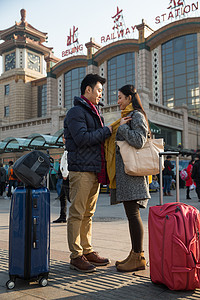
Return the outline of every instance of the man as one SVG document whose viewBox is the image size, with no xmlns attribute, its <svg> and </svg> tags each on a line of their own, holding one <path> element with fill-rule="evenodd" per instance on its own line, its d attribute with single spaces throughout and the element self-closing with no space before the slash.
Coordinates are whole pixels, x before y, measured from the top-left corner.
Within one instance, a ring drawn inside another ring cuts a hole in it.
<svg viewBox="0 0 200 300">
<path fill-rule="evenodd" d="M 195 162 L 193 166 L 192 174 L 191 176 L 194 181 L 196 184 L 196 191 L 198 198 L 199 202 L 200 200 L 200 153 L 197 153 L 196 155 Z"/>
<path fill-rule="evenodd" d="M 163 171 L 164 186 L 163 188 L 164 196 L 172 196 L 171 192 L 170 194 L 170 189 L 172 180 L 172 176 L 174 173 L 172 170 L 174 167 L 172 163 L 171 162 L 171 158 L 172 158 L 169 154 L 166 158 L 166 160 L 164 162 L 164 167 L 165 167 Z"/>
<path fill-rule="evenodd" d="M 104 149 L 103 144 L 106 138 L 110 136 L 112 130 L 110 126 L 104 128 L 102 116 L 100 117 L 97 106 L 102 96 L 102 86 L 106 80 L 96 74 L 88 74 L 83 80 L 81 84 L 81 97 L 74 97 L 74 106 L 68 112 L 64 121 L 64 134 L 66 142 L 65 144 L 68 152 L 68 164 L 70 187 L 70 195 L 71 205 L 69 209 L 68 226 L 68 242 L 71 255 L 70 268 L 84 272 L 90 272 L 95 271 L 95 265 L 99 266 L 106 265 L 110 262 L 108 259 L 100 257 L 97 252 L 93 251 L 91 243 L 92 225 L 92 217 L 95 211 L 100 185 L 104 181 L 105 173 Z"/>
<path fill-rule="evenodd" d="M 8 188 L 8 192 L 7 196 L 10 197 L 11 197 L 12 193 L 11 192 L 12 186 L 15 189 L 17 187 L 18 183 L 17 178 L 14 172 L 13 167 L 13 161 L 9 161 L 8 176 L 9 185 Z"/>
<path fill-rule="evenodd" d="M 60 213 L 60 217 L 52 222 L 55 223 L 66 223 L 67 211 L 67 200 L 70 201 L 69 198 L 69 176 L 67 160 L 67 151 L 64 146 L 64 152 L 61 159 L 59 167 L 62 177 L 62 184 L 59 198 L 60 200 L 60 207 L 61 205 Z M 64 134 L 62 137 L 64 145 L 66 144 L 65 143 Z"/>
</svg>

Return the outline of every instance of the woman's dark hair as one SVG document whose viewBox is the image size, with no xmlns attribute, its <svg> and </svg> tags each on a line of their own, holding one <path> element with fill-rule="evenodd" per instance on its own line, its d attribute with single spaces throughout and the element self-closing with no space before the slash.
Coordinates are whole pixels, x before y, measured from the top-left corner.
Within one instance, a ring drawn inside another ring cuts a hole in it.
<svg viewBox="0 0 200 300">
<path fill-rule="evenodd" d="M 122 87 L 118 90 L 122 93 L 127 97 L 131 95 L 132 99 L 132 105 L 134 110 L 137 110 L 141 112 L 144 116 L 146 120 L 148 127 L 149 133 L 151 134 L 150 128 L 149 124 L 148 119 L 145 112 L 141 102 L 141 100 L 138 93 L 137 92 L 135 87 L 133 86 L 135 85 L 126 85 Z"/>
</svg>

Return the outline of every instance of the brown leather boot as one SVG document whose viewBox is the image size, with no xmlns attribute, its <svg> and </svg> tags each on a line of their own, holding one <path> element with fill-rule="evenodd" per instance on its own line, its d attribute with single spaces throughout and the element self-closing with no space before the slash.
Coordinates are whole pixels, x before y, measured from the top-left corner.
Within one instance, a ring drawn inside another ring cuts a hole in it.
<svg viewBox="0 0 200 300">
<path fill-rule="evenodd" d="M 166 192 L 165 191 L 164 196 L 168 196 Z"/>
<path fill-rule="evenodd" d="M 116 266 L 118 266 L 119 264 L 124 264 L 128 260 L 131 254 L 131 252 L 129 253 L 128 257 L 123 260 L 120 261 L 117 261 L 115 263 Z M 131 250 L 132 251 L 132 250 Z"/>
<path fill-rule="evenodd" d="M 173 196 L 169 191 L 168 196 Z"/>
<path fill-rule="evenodd" d="M 136 253 L 133 251 L 132 250 L 128 260 L 123 264 L 121 264 L 117 265 L 117 270 L 119 271 L 126 272 L 130 272 L 140 270 L 144 270 L 146 266 L 146 261 L 144 257 L 144 253 L 142 252 L 140 253 Z"/>
</svg>

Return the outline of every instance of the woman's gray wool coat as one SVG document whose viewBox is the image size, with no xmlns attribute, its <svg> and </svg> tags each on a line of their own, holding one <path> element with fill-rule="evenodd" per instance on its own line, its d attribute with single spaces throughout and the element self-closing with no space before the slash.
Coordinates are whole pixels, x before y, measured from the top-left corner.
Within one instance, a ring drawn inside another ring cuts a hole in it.
<svg viewBox="0 0 200 300">
<path fill-rule="evenodd" d="M 142 207 L 146 207 L 148 201 L 151 197 L 149 191 L 148 177 L 140 176 L 133 176 L 127 175 L 124 171 L 124 166 L 122 158 L 120 154 L 119 148 L 116 144 L 116 203 L 119 203 L 123 201 L 137 200 L 137 203 Z M 148 128 L 146 120 L 144 116 L 141 112 L 135 110 L 128 115 L 132 115 L 132 120 L 127 124 L 120 125 L 117 131 L 116 138 L 117 141 L 121 141 L 125 140 L 132 146 L 138 149 L 143 147 L 147 141 L 148 135 Z"/>
</svg>

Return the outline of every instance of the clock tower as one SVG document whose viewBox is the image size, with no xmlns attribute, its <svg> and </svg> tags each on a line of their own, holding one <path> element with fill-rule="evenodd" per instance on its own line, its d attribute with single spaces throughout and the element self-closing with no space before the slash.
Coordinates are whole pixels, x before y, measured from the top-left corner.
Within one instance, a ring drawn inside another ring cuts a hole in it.
<svg viewBox="0 0 200 300">
<path fill-rule="evenodd" d="M 0 40 L 5 41 L 0 44 L 0 54 L 2 57 L 2 73 L 0 77 L 0 102 L 4 102 L 0 106 L 0 119 L 4 122 L 13 122 L 25 120 L 34 117 L 32 111 L 33 101 L 31 87 L 31 82 L 38 79 L 46 78 L 46 63 L 45 59 L 52 56 L 52 49 L 42 44 L 47 41 L 47 34 L 36 29 L 26 21 L 26 10 L 21 8 L 21 22 L 15 22 L 15 25 L 4 30 L 0 30 Z"/>
</svg>

